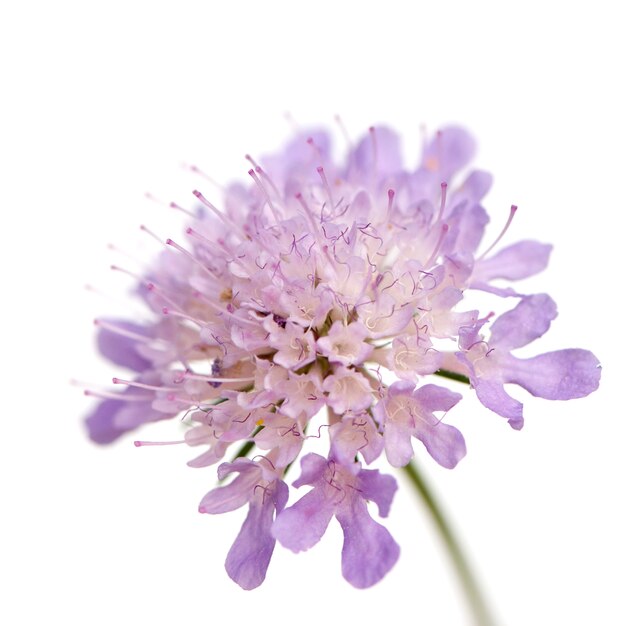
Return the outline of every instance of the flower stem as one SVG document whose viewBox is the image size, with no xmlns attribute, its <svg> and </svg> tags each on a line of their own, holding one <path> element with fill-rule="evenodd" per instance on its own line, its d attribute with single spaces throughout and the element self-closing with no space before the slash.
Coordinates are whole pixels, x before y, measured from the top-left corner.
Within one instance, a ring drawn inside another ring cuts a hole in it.
<svg viewBox="0 0 626 626">
<path fill-rule="evenodd" d="M 435 375 L 467 384 L 470 384 L 470 381 L 468 377 L 462 374 L 448 370 L 440 369 L 434 372 Z"/>
<path fill-rule="evenodd" d="M 444 515 L 441 507 L 435 498 L 433 492 L 424 479 L 414 462 L 410 463 L 402 468 L 428 509 L 452 560 L 474 618 L 475 626 L 494 626 L 494 623 L 478 585 L 460 545 Z"/>
</svg>

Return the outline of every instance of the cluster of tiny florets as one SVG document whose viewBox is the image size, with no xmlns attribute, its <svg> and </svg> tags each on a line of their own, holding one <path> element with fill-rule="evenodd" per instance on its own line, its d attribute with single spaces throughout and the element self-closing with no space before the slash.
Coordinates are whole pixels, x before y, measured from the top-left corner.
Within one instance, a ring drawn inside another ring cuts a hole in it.
<svg viewBox="0 0 626 626">
<path fill-rule="evenodd" d="M 195 468 L 218 464 L 219 480 L 236 473 L 233 480 L 206 493 L 200 504 L 200 512 L 216 514 L 249 505 L 249 513 L 225 561 L 229 576 L 247 590 L 263 582 L 276 541 L 294 551 L 306 550 L 320 540 L 333 515 L 343 528 L 342 575 L 356 587 L 368 587 L 382 578 L 397 560 L 400 549 L 387 530 L 371 517 L 367 502 L 374 501 L 381 516 L 387 516 L 396 487 L 394 477 L 363 468 L 384 454 L 393 467 L 404 467 L 414 456 L 413 437 L 442 467 L 454 468 L 467 452 L 462 434 L 445 416 L 462 398 L 460 393 L 423 379 L 434 374 L 468 381 L 482 403 L 518 429 L 523 425 L 522 404 L 507 393 L 504 383 L 519 384 L 535 396 L 563 400 L 587 395 L 597 387 L 600 374 L 596 358 L 586 350 L 568 349 L 522 359 L 511 353 L 544 334 L 557 313 L 550 296 L 521 294 L 497 281 L 521 279 L 541 271 L 548 262 L 551 246 L 526 240 L 492 252 L 477 253 L 488 218 L 480 202 L 492 184 L 489 173 L 473 170 L 457 183 L 454 178 L 469 163 L 475 147 L 471 138 L 460 128 L 441 129 L 424 148 L 420 166 L 413 172 L 403 169 L 398 136 L 386 128 L 371 129 L 340 165 L 332 161 L 327 133 L 299 135 L 279 154 L 253 166 L 250 185 L 230 185 L 219 211 L 201 192 L 194 192 L 200 206 L 190 218 L 184 243 L 168 240 L 166 248 L 140 285 L 139 294 L 155 318 L 149 325 L 115 319 L 98 319 L 100 351 L 134 375 L 113 380 L 126 388 L 116 396 L 108 392 L 86 421 L 92 440 L 105 444 L 147 422 L 185 415 L 185 442 L 201 451 L 189 464 Z M 285 475 L 311 436 L 328 438 L 328 455 L 305 454 L 294 487 L 311 486 L 306 494 L 290 504 Z M 510 300 L 512 307 L 498 318 L 462 308 L 468 290 L 481 290 Z M 328 428 L 313 427 L 310 420 L 323 413 Z"/>
</svg>

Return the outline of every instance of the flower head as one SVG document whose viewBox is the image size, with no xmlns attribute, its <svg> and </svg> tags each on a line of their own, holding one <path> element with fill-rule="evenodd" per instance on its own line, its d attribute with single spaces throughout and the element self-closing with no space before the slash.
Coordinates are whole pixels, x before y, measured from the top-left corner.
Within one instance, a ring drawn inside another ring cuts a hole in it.
<svg viewBox="0 0 626 626">
<path fill-rule="evenodd" d="M 183 441 L 202 450 L 189 464 L 199 468 L 218 463 L 228 454 L 235 459 L 218 466 L 219 479 L 237 474 L 229 484 L 212 489 L 201 501 L 201 513 L 223 513 L 248 504 L 249 513 L 225 561 L 228 574 L 246 590 L 263 582 L 276 541 L 297 552 L 315 545 L 334 516 L 343 528 L 342 573 L 351 584 L 364 588 L 380 580 L 398 559 L 399 548 L 387 530 L 371 517 L 368 501 L 377 503 L 380 516 L 387 516 L 396 486 L 393 478 L 364 468 L 383 453 L 396 468 L 408 464 L 414 454 L 413 439 L 441 466 L 453 469 L 467 452 L 462 434 L 446 417 L 462 398 L 461 394 L 422 379 L 430 374 L 468 380 L 482 403 L 518 429 L 523 425 L 523 406 L 503 388 L 512 382 L 541 397 L 560 400 L 584 396 L 597 388 L 600 376 L 597 359 L 588 351 L 574 348 L 522 359 L 511 353 L 543 335 L 557 314 L 550 296 L 522 294 L 492 281 L 523 279 L 546 268 L 551 246 L 526 240 L 497 250 L 501 236 L 484 252 L 479 251 L 488 217 L 481 203 L 491 184 L 491 175 L 475 170 L 456 180 L 473 155 L 475 143 L 463 129 L 452 127 L 439 131 L 425 146 L 419 167 L 412 172 L 403 168 L 398 135 L 383 127 L 369 130 L 340 165 L 331 158 L 329 136 L 322 132 L 296 136 L 283 152 L 251 165 L 249 185 L 230 185 L 219 210 L 199 190 L 194 192 L 199 204 L 187 228 L 185 242 L 170 240 L 151 271 L 143 278 L 138 292 L 155 319 L 147 326 L 120 320 L 99 320 L 99 348 L 104 356 L 133 372 L 130 379 L 113 379 L 127 388 L 120 394 L 107 393 L 86 420 L 89 434 L 97 443 L 107 443 L 147 422 L 184 415 L 189 428 Z M 309 453 L 301 458 L 302 474 L 293 486 L 312 489 L 289 507 L 285 476 L 311 437 L 328 437 L 328 458 Z M 464 303 L 474 289 L 517 302 L 496 320 Z M 328 428 L 310 423 L 325 409 Z M 501 237 L 516 214 L 513 206 Z"/>
</svg>

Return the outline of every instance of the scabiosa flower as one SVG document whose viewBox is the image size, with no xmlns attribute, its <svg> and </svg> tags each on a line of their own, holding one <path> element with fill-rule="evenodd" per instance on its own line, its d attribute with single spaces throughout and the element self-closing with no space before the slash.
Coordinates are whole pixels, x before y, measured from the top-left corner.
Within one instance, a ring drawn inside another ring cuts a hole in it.
<svg viewBox="0 0 626 626">
<path fill-rule="evenodd" d="M 514 206 L 499 238 L 483 252 L 479 252 L 488 217 L 481 203 L 491 184 L 491 175 L 476 169 L 457 179 L 474 154 L 474 140 L 461 128 L 444 128 L 425 144 L 420 164 L 414 172 L 403 168 L 398 135 L 385 127 L 371 128 L 340 164 L 331 159 L 329 136 L 323 132 L 297 135 L 282 152 L 257 163 L 249 156 L 251 183 L 228 186 L 220 210 L 200 191 L 193 191 L 199 205 L 190 215 L 184 241 L 169 240 L 150 272 L 141 278 L 137 293 L 152 313 L 151 325 L 113 319 L 96 320 L 101 354 L 133 374 L 112 381 L 125 387 L 121 393 L 105 392 L 85 422 L 92 440 L 105 444 L 147 422 L 183 416 L 188 427 L 183 441 L 200 452 L 188 464 L 198 468 L 218 464 L 217 477 L 231 482 L 211 489 L 200 502 L 200 513 L 223 513 L 248 505 L 248 515 L 226 558 L 227 573 L 246 590 L 263 583 L 276 542 L 296 552 L 313 547 L 335 516 L 343 530 L 342 573 L 354 587 L 367 587 L 379 581 L 398 560 L 399 547 L 367 503 L 376 503 L 380 517 L 388 516 L 396 485 L 393 477 L 365 467 L 384 455 L 393 467 L 406 466 L 415 454 L 427 454 L 444 468 L 455 468 L 467 451 L 460 429 L 448 422 L 448 411 L 460 418 L 460 393 L 424 379 L 431 374 L 468 382 L 482 404 L 518 429 L 523 425 L 523 405 L 505 390 L 504 384 L 518 384 L 537 397 L 562 400 L 585 396 L 597 388 L 601 372 L 596 357 L 584 349 L 568 349 L 522 359 L 512 353 L 545 334 L 556 315 L 556 305 L 547 294 L 525 294 L 493 281 L 523 279 L 546 268 L 551 246 L 525 240 L 493 252 L 514 217 Z M 473 289 L 513 303 L 499 318 L 464 305 Z M 309 452 L 300 458 L 301 473 L 290 496 L 285 477 L 312 437 L 328 438 L 327 458 Z"/>
</svg>

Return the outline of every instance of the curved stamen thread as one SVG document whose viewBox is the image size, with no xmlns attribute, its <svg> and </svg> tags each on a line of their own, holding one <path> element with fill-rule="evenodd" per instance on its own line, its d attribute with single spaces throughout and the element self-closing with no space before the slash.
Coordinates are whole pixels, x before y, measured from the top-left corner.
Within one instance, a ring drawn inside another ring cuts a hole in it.
<svg viewBox="0 0 626 626">
<path fill-rule="evenodd" d="M 507 231 L 516 213 L 518 208 L 516 205 L 512 205 L 510 209 L 509 215 L 504 227 L 501 232 L 496 239 L 477 259 L 477 261 L 482 260 L 500 241 Z"/>
</svg>

